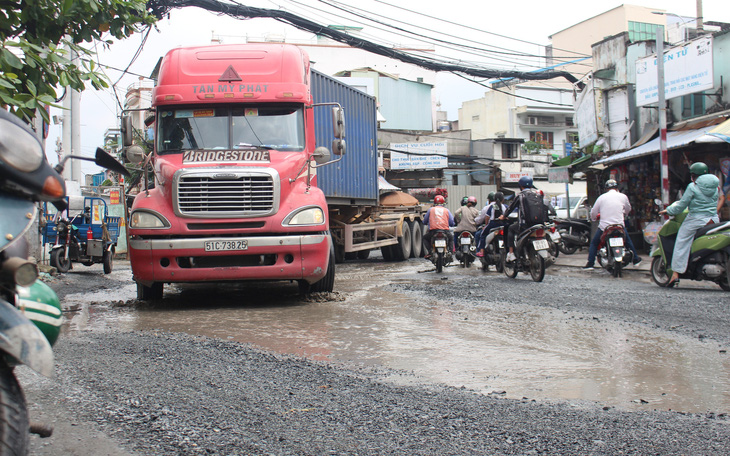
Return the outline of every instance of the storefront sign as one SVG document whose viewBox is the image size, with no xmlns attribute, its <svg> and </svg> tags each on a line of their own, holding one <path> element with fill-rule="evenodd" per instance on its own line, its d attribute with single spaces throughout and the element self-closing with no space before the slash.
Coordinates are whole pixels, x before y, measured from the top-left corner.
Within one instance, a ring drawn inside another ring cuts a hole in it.
<svg viewBox="0 0 730 456">
<path fill-rule="evenodd" d="M 671 48 L 664 53 L 664 69 L 665 99 L 669 99 L 689 94 L 713 89 L 713 43 L 712 36 L 703 36 L 684 45 Z M 655 56 L 650 56 L 636 61 L 636 88 L 637 106 L 644 106 L 658 102 L 657 60 Z"/>
<path fill-rule="evenodd" d="M 391 144 L 390 148 L 401 152 L 391 151 L 390 166 L 391 170 L 400 169 L 439 169 L 446 168 L 448 164 L 446 142 L 428 142 L 426 143 L 405 143 Z"/>
<path fill-rule="evenodd" d="M 504 175 L 503 182 L 518 182 L 521 177 L 531 177 L 531 173 L 527 172 L 505 172 Z"/>
<path fill-rule="evenodd" d="M 552 167 L 548 168 L 548 183 L 570 183 L 570 176 L 569 167 Z"/>
</svg>

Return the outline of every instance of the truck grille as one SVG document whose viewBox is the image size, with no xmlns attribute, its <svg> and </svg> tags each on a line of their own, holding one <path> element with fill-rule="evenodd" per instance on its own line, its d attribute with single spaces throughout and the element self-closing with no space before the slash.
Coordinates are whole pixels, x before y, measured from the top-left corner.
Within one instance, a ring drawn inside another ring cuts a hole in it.
<svg viewBox="0 0 730 456">
<path fill-rule="evenodd" d="M 197 173 L 183 174 L 176 179 L 177 189 L 177 210 L 180 215 L 205 218 L 230 217 L 248 217 L 268 215 L 274 213 L 276 209 L 278 191 L 273 176 L 268 174 L 210 172 L 209 174 Z"/>
</svg>

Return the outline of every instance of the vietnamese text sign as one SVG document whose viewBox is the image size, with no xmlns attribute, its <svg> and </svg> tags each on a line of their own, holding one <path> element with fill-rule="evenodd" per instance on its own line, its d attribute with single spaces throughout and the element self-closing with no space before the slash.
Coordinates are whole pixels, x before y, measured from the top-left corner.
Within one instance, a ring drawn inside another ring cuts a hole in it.
<svg viewBox="0 0 730 456">
<path fill-rule="evenodd" d="M 531 177 L 531 173 L 527 172 L 504 172 L 504 177 L 503 182 L 518 182 L 521 177 Z"/>
<path fill-rule="evenodd" d="M 552 167 L 548 168 L 548 183 L 571 183 L 570 178 L 569 167 L 568 166 L 564 167 Z"/>
<path fill-rule="evenodd" d="M 669 99 L 713 88 L 713 67 L 712 36 L 703 36 L 684 45 L 671 48 L 664 53 L 664 72 L 665 98 Z M 658 102 L 657 60 L 653 55 L 636 61 L 636 86 L 637 106 L 643 106 Z"/>
<path fill-rule="evenodd" d="M 446 142 L 428 142 L 424 143 L 399 143 L 390 145 L 391 151 L 390 169 L 439 169 L 448 167 Z M 403 153 L 393 151 L 395 150 L 403 151 Z"/>
</svg>

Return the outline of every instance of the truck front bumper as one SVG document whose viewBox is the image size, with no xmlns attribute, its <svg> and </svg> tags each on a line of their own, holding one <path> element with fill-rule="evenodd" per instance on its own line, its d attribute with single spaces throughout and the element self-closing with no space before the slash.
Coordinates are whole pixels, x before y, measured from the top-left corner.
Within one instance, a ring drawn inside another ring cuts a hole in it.
<svg viewBox="0 0 730 456">
<path fill-rule="evenodd" d="M 239 280 L 304 280 L 310 283 L 315 283 L 324 277 L 327 271 L 330 251 L 330 234 L 319 234 L 264 236 L 216 237 L 184 239 L 130 239 L 129 246 L 130 259 L 135 280 L 145 284 L 160 282 L 166 283 L 232 281 Z"/>
</svg>

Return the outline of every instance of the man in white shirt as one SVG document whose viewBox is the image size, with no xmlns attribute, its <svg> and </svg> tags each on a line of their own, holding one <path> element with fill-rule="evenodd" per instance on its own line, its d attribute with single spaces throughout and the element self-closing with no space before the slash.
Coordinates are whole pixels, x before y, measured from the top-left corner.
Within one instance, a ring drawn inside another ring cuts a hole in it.
<svg viewBox="0 0 730 456">
<path fill-rule="evenodd" d="M 624 217 L 630 213 L 631 207 L 628 197 L 617 190 L 617 183 L 614 179 L 610 179 L 605 183 L 606 192 L 597 199 L 590 213 L 591 219 L 595 221 L 600 216 L 599 226 L 590 244 L 588 260 L 584 270 L 589 270 L 593 269 L 599 243 L 604 230 L 610 225 L 624 225 Z M 625 235 L 627 247 L 633 252 L 633 262 L 634 266 L 638 266 L 642 261 L 631 240 L 630 236 Z"/>
</svg>

